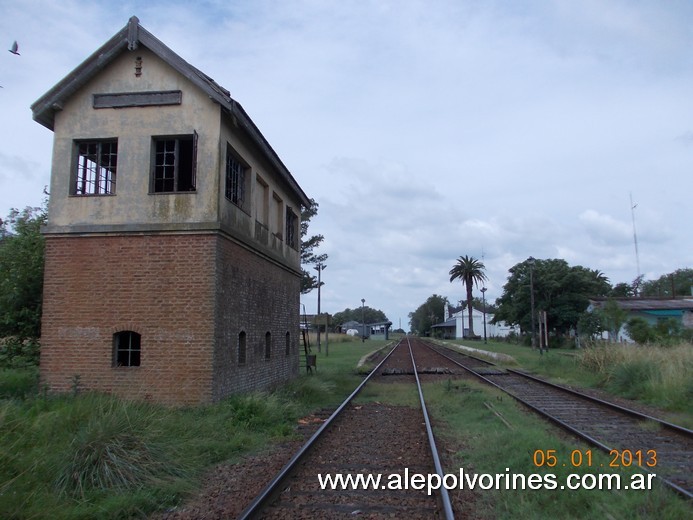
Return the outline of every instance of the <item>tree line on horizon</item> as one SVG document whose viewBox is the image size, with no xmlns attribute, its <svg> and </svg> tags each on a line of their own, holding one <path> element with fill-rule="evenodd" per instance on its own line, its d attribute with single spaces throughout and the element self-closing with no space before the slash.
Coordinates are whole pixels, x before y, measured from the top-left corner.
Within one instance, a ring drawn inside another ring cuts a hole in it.
<svg viewBox="0 0 693 520">
<path fill-rule="evenodd" d="M 486 302 L 485 311 L 493 314 L 493 323 L 502 322 L 519 326 L 522 332 L 531 331 L 532 313 L 532 297 L 531 288 L 533 287 L 536 328 L 536 313 L 540 310 L 546 311 L 548 327 L 555 336 L 560 337 L 567 335 L 569 331 L 587 330 L 592 333 L 598 332 L 595 328 L 586 329 L 584 317 L 590 298 L 621 298 L 644 297 L 669 298 L 691 294 L 693 286 L 693 268 L 682 268 L 651 281 L 645 281 L 642 276 L 630 283 L 619 283 L 612 286 L 607 278 L 601 271 L 580 266 L 570 266 L 564 259 L 534 259 L 530 258 L 510 267 L 508 278 L 504 286 L 502 295 L 491 304 Z M 487 279 L 483 262 L 470 256 L 460 256 L 449 272 L 451 282 L 459 280 L 467 291 L 464 303 L 468 309 L 470 336 L 475 337 L 471 309 L 484 310 L 484 299 L 473 296 L 474 289 L 480 290 Z M 413 312 L 409 313 L 411 332 L 421 334 L 430 334 L 434 325 L 444 320 L 446 306 L 449 302 L 447 297 L 434 294 Z"/>
</svg>

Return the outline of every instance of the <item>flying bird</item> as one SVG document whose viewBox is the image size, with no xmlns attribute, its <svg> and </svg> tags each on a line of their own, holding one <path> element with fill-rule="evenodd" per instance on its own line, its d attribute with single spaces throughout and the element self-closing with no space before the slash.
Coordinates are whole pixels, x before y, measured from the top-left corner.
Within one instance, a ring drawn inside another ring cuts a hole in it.
<svg viewBox="0 0 693 520">
<path fill-rule="evenodd" d="M 17 41 L 14 41 L 14 42 L 9 50 L 12 54 L 19 55 L 21 54 L 18 51 L 18 45 Z"/>
</svg>

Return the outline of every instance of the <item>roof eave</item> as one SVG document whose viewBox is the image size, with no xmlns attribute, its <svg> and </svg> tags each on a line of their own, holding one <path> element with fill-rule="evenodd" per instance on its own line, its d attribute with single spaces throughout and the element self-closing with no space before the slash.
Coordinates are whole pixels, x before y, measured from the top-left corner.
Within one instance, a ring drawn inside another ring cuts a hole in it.
<svg viewBox="0 0 693 520">
<path fill-rule="evenodd" d="M 54 131 L 55 112 L 61 110 L 65 101 L 98 73 L 105 65 L 109 63 L 128 46 L 127 25 L 97 50 L 39 99 L 31 105 L 33 119 L 50 130 Z"/>
<path fill-rule="evenodd" d="M 141 26 L 137 17 L 133 16 L 124 27 L 31 106 L 33 119 L 50 130 L 54 131 L 55 113 L 61 110 L 66 100 L 90 80 L 119 55 L 127 50 L 134 51 L 142 44 L 208 95 L 211 100 L 217 103 L 240 122 L 245 130 L 261 151 L 277 169 L 281 176 L 298 196 L 303 207 L 310 207 L 311 201 L 239 103 L 232 99 L 229 91 L 220 86 L 211 78 L 187 62 L 152 34 Z"/>
</svg>

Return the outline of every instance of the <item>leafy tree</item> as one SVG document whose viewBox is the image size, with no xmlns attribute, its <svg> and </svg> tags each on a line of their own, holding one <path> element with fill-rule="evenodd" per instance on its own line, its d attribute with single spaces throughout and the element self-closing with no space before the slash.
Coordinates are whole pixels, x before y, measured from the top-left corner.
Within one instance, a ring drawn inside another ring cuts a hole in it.
<svg viewBox="0 0 693 520">
<path fill-rule="evenodd" d="M 564 259 L 549 259 L 547 260 L 536 260 L 532 268 L 535 303 L 535 313 L 541 310 L 547 311 L 548 328 L 558 335 L 562 335 L 572 328 L 576 328 L 579 320 L 589 303 L 588 298 L 607 295 L 611 288 L 607 278 L 599 271 L 580 266 L 570 267 Z M 531 329 L 530 265 L 526 260 L 512 267 L 501 297 L 495 301 L 499 310 L 494 316 L 494 322 L 504 321 L 510 324 L 518 324 L 524 332 Z"/>
<path fill-rule="evenodd" d="M 582 341 L 590 342 L 596 338 L 600 337 L 605 328 L 603 324 L 604 320 L 602 309 L 595 309 L 592 311 L 583 313 L 578 320 L 577 329 L 578 334 Z"/>
<path fill-rule="evenodd" d="M 41 227 L 46 221 L 45 207 L 41 208 L 25 208 L 21 212 L 15 209 L 11 210 L 6 220 L 0 219 L 0 336 L 17 336 L 21 338 L 38 338 L 40 334 L 43 284 L 44 254 L 44 239 L 41 233 Z"/>
<path fill-rule="evenodd" d="M 343 311 L 334 314 L 331 321 L 334 326 L 338 327 L 347 322 L 354 321 L 361 323 L 365 320 L 366 324 L 389 321 L 386 316 L 381 310 L 374 309 L 368 306 L 365 306 L 352 309 L 348 308 Z"/>
<path fill-rule="evenodd" d="M 324 241 L 324 235 L 314 235 L 307 238 L 309 222 L 317 213 L 319 205 L 314 199 L 310 199 L 310 206 L 302 208 L 301 215 L 301 262 L 302 266 L 312 266 L 320 263 L 324 263 L 328 256 L 327 254 L 315 254 L 314 250 Z M 302 268 L 301 294 L 306 294 L 318 287 L 317 276 L 313 276 L 307 269 Z"/>
<path fill-rule="evenodd" d="M 493 314 L 497 312 L 497 308 L 494 302 L 492 302 L 487 299 L 479 297 L 473 297 L 472 304 L 473 308 L 483 312 L 484 308 L 484 301 L 485 303 L 486 314 Z M 466 305 L 466 302 L 463 303 Z"/>
<path fill-rule="evenodd" d="M 657 280 L 643 282 L 641 288 L 641 296 L 650 297 L 660 297 L 669 298 L 676 296 L 691 295 L 691 290 L 693 287 L 693 268 L 681 268 L 671 273 L 660 276 Z"/>
<path fill-rule="evenodd" d="M 413 312 L 410 312 L 408 316 L 410 320 L 410 330 L 414 333 L 422 335 L 427 331 L 432 331 L 432 325 L 443 322 L 444 318 L 445 307 L 448 303 L 448 298 L 434 294 L 421 305 Z"/>
<path fill-rule="evenodd" d="M 474 337 L 473 324 L 473 319 L 472 310 L 473 306 L 472 285 L 476 285 L 478 288 L 479 283 L 483 283 L 487 278 L 484 272 L 485 268 L 484 263 L 472 257 L 466 256 L 460 256 L 456 263 L 449 272 L 451 282 L 459 278 L 466 288 L 466 292 L 468 305 L 469 323 L 469 332 L 470 336 Z"/>
<path fill-rule="evenodd" d="M 632 285 L 624 282 L 622 282 L 613 286 L 609 294 L 610 297 L 617 298 L 626 298 L 635 296 L 635 291 Z"/>
<path fill-rule="evenodd" d="M 602 313 L 604 326 L 604 330 L 608 332 L 610 341 L 614 341 L 618 338 L 618 334 L 626 320 L 628 316 L 628 312 L 620 307 L 615 300 L 609 299 L 604 305 Z"/>
</svg>

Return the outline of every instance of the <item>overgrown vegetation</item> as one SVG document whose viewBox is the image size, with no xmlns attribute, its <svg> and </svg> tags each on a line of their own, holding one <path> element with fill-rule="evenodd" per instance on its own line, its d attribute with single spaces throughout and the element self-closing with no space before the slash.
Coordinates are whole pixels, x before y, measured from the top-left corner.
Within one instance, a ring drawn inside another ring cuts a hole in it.
<svg viewBox="0 0 693 520">
<path fill-rule="evenodd" d="M 496 341 L 490 341 L 486 344 L 469 343 L 456 340 L 455 342 L 512 356 L 522 368 L 558 383 L 602 389 L 615 395 L 640 401 L 660 408 L 669 419 L 688 427 L 693 427 L 693 380 L 690 376 L 693 369 L 693 346 L 686 342 L 680 342 L 675 345 L 642 345 L 601 342 L 581 349 L 552 349 L 543 355 L 527 346 Z"/>
<path fill-rule="evenodd" d="M 382 346 L 383 341 L 331 343 L 329 357 L 319 354 L 317 373 L 303 376 L 273 391 L 234 396 L 214 405 L 185 408 L 169 408 L 150 403 L 126 401 L 110 396 L 86 392 L 57 396 L 48 395 L 38 388 L 37 368 L 7 369 L 0 371 L 0 518 L 50 518 L 55 519 L 140 517 L 178 504 L 199 485 L 201 474 L 216 464 L 235 460 L 293 436 L 299 418 L 317 409 L 335 406 L 356 387 L 361 378 L 355 370 L 358 360 L 369 351 Z"/>
<path fill-rule="evenodd" d="M 601 384 L 607 389 L 625 397 L 651 403 L 672 411 L 692 411 L 693 393 L 693 347 L 685 342 L 677 345 L 668 347 L 649 345 L 600 344 L 583 349 L 577 355 L 578 362 L 586 369 L 599 375 Z"/>
</svg>

